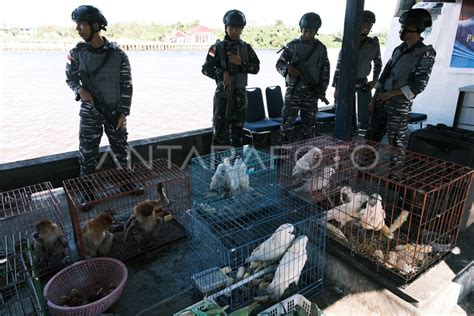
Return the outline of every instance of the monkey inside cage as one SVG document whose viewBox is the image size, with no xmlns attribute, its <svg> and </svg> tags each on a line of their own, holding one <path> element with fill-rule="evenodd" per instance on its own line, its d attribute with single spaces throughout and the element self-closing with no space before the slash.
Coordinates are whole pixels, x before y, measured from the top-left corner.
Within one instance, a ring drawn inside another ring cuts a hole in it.
<svg viewBox="0 0 474 316">
<path fill-rule="evenodd" d="M 0 236 L 14 239 L 17 245 L 10 245 L 9 251 L 17 252 L 20 249 L 27 249 L 23 246 L 30 238 L 33 251 L 33 259 L 37 275 L 41 277 L 56 272 L 67 265 L 71 262 L 71 254 L 69 244 L 66 238 L 60 207 L 60 203 L 58 199 L 52 192 L 52 186 L 50 182 L 46 182 L 38 184 L 0 193 L 1 201 L 0 218 L 2 222 L 0 226 Z"/>
<path fill-rule="evenodd" d="M 283 189 L 311 202 L 317 202 L 326 199 L 327 195 L 334 194 L 338 189 L 336 178 L 353 177 L 351 174 L 342 174 L 341 171 L 348 172 L 352 170 L 340 166 L 341 164 L 350 163 L 350 144 L 328 136 L 322 136 L 293 143 L 282 146 L 278 159 L 278 183 Z"/>
<path fill-rule="evenodd" d="M 158 159 L 148 163 L 142 162 L 134 164 L 131 169 L 110 169 L 90 175 L 64 181 L 64 187 L 69 208 L 75 237 L 79 247 L 79 252 L 82 258 L 101 256 L 108 256 L 123 260 L 130 258 L 142 253 L 157 249 L 185 237 L 184 220 L 184 213 L 191 205 L 190 199 L 189 178 L 180 168 L 164 159 Z"/>
<path fill-rule="evenodd" d="M 44 309 L 43 310 L 42 296 L 38 286 L 39 284 L 33 269 L 34 262 L 29 238 L 20 233 L 16 234 L 0 237 L 0 315 L 5 315 L 12 316 L 16 315 L 20 316 L 25 315 L 43 315 Z"/>
<path fill-rule="evenodd" d="M 329 236 L 339 245 L 356 255 L 376 270 L 401 285 L 409 283 L 440 261 L 454 248 L 458 238 L 463 210 L 473 173 L 469 168 L 421 154 L 398 149 L 392 146 L 363 141 L 349 145 L 347 154 L 341 154 L 340 157 L 346 157 L 347 161 L 340 161 L 331 180 L 333 190 L 327 194 L 327 198 L 319 200 L 317 204 L 327 210 L 327 228 Z"/>
<path fill-rule="evenodd" d="M 251 198 L 242 194 L 233 199 L 224 199 L 195 206 L 188 213 L 188 244 L 187 263 L 192 287 L 196 293 L 213 299 L 221 306 L 229 305 L 232 311 L 257 301 L 261 310 L 295 293 L 316 293 L 322 289 L 326 230 L 325 225 L 325 213 L 320 208 L 281 190 L 272 197 L 268 194 Z M 243 208 L 247 208 L 246 212 L 239 212 Z"/>
<path fill-rule="evenodd" d="M 193 202 L 217 200 L 232 197 L 247 192 L 257 190 L 263 186 L 276 183 L 276 170 L 274 164 L 274 160 L 272 156 L 251 147 L 243 147 L 227 150 L 219 151 L 206 155 L 196 157 L 192 159 L 191 165 Z"/>
</svg>

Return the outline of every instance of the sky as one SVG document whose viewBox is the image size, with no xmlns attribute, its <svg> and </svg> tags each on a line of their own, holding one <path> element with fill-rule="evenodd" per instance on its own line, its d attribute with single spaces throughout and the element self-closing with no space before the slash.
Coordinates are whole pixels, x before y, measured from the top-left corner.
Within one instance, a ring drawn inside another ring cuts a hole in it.
<svg viewBox="0 0 474 316">
<path fill-rule="evenodd" d="M 289 1 L 273 0 L 224 0 L 220 1 L 204 0 L 134 0 L 130 1 L 118 0 L 92 0 L 87 2 L 72 0 L 14 0 L 3 2 L 0 14 L 0 26 L 11 26 L 32 27 L 42 25 L 72 25 L 70 18 L 71 13 L 76 6 L 84 4 L 90 4 L 100 8 L 110 23 L 135 21 L 168 24 L 180 21 L 185 23 L 199 20 L 201 24 L 213 28 L 222 27 L 222 18 L 225 12 L 230 9 L 238 9 L 244 12 L 249 24 L 273 24 L 276 20 L 280 20 L 289 25 L 297 25 L 302 14 L 311 11 L 318 13 L 322 19 L 322 26 L 319 33 L 332 33 L 343 30 L 344 17 L 346 0 L 295 0 Z M 372 30 L 377 31 L 389 30 L 391 18 L 395 10 L 396 0 L 365 0 L 365 8 L 374 12 L 377 17 L 377 22 Z"/>
</svg>

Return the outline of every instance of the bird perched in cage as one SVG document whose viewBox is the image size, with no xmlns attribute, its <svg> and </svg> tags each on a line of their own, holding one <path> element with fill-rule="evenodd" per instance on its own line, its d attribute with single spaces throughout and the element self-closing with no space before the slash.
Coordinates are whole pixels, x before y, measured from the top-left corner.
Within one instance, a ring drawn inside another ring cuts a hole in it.
<svg viewBox="0 0 474 316">
<path fill-rule="evenodd" d="M 238 172 L 239 186 L 240 191 L 244 192 L 249 190 L 250 189 L 249 180 L 249 176 L 247 172 L 248 169 L 246 164 L 242 160 L 240 157 L 236 158 L 236 159 L 234 163 L 234 167 L 237 171 Z"/>
<path fill-rule="evenodd" d="M 295 239 L 295 235 L 293 233 L 295 229 L 293 225 L 289 223 L 281 224 L 272 235 L 253 250 L 250 256 L 246 259 L 245 263 L 249 263 L 253 261 L 269 261 L 278 260 L 285 252 Z"/>
<path fill-rule="evenodd" d="M 310 173 L 312 168 L 319 162 L 322 157 L 322 153 L 321 149 L 314 147 L 313 147 L 304 155 L 299 159 L 297 161 L 292 171 L 292 176 L 295 177 L 302 177 L 308 173 Z"/>
<path fill-rule="evenodd" d="M 230 163 L 230 159 L 226 157 L 227 158 L 224 158 L 223 162 L 218 165 L 214 174 L 211 179 L 211 181 L 209 187 L 209 191 L 217 193 L 218 192 L 225 192 L 230 190 L 230 180 L 228 176 L 227 169 L 227 168 L 232 165 Z"/>
<path fill-rule="evenodd" d="M 330 179 L 335 172 L 335 169 L 331 167 L 325 166 L 321 172 L 314 175 L 309 178 L 304 180 L 305 181 L 303 185 L 293 190 L 296 192 L 309 192 L 320 191 L 328 187 Z"/>
<path fill-rule="evenodd" d="M 82 238 L 83 246 L 85 250 L 87 256 L 93 257 L 100 256 L 104 256 L 108 254 L 111 249 L 114 236 L 110 231 L 113 222 L 113 218 L 110 214 L 104 213 L 99 213 L 97 216 L 87 221 L 82 230 Z"/>
<path fill-rule="evenodd" d="M 274 301 L 278 300 L 292 283 L 298 284 L 301 273 L 307 261 L 307 249 L 308 237 L 304 235 L 297 237 L 285 253 L 280 261 L 272 281 L 267 288 L 267 292 Z"/>
<path fill-rule="evenodd" d="M 393 235 L 390 230 L 390 228 L 386 226 L 385 221 L 386 214 L 382 204 L 382 197 L 378 194 L 374 193 L 370 197 L 366 207 L 359 212 L 359 223 L 364 229 L 369 230 L 379 231 L 381 230 L 384 235 L 390 239 L 393 239 Z"/>
<path fill-rule="evenodd" d="M 35 227 L 36 231 L 32 234 L 33 248 L 35 262 L 39 265 L 50 263 L 56 263 L 61 260 L 66 261 L 71 258 L 67 258 L 65 251 L 68 243 L 64 235 L 57 225 L 48 219 L 43 219 L 36 222 Z"/>
<path fill-rule="evenodd" d="M 340 191 L 341 197 L 341 201 L 347 201 L 346 203 L 342 204 L 331 209 L 327 212 L 327 221 L 331 220 L 335 220 L 343 226 L 348 222 L 354 219 L 359 217 L 359 213 L 362 209 L 362 205 L 369 201 L 369 197 L 365 192 L 360 192 L 354 193 L 350 186 L 343 186 Z"/>
<path fill-rule="evenodd" d="M 159 196 L 159 200 L 146 200 L 139 203 L 134 207 L 133 212 L 123 227 L 125 231 L 124 238 L 125 243 L 131 230 L 137 243 L 147 240 L 155 236 L 157 226 L 163 222 L 162 216 L 159 215 L 164 213 L 163 208 L 169 205 L 169 201 L 166 195 L 163 184 L 159 182 L 157 189 Z"/>
</svg>

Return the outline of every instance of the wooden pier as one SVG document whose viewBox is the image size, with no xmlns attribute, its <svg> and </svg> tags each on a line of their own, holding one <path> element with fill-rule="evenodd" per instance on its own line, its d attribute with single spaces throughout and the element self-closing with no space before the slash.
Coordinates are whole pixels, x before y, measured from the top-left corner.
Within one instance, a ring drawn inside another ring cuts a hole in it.
<svg viewBox="0 0 474 316">
<path fill-rule="evenodd" d="M 0 51 L 68 51 L 76 45 L 79 40 L 25 40 L 0 40 Z M 169 43 L 149 41 L 117 40 L 119 41 L 116 41 L 123 50 L 128 51 L 163 51 L 167 50 L 171 51 L 176 50 L 207 50 L 212 43 Z"/>
</svg>

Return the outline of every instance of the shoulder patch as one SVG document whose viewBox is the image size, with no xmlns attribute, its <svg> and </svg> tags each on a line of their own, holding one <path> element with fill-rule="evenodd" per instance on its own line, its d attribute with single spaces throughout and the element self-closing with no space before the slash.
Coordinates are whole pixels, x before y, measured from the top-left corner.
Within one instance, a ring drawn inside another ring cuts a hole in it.
<svg viewBox="0 0 474 316">
<path fill-rule="evenodd" d="M 209 56 L 214 57 L 215 57 L 216 51 L 216 49 L 214 45 L 210 47 L 208 53 Z"/>
</svg>

